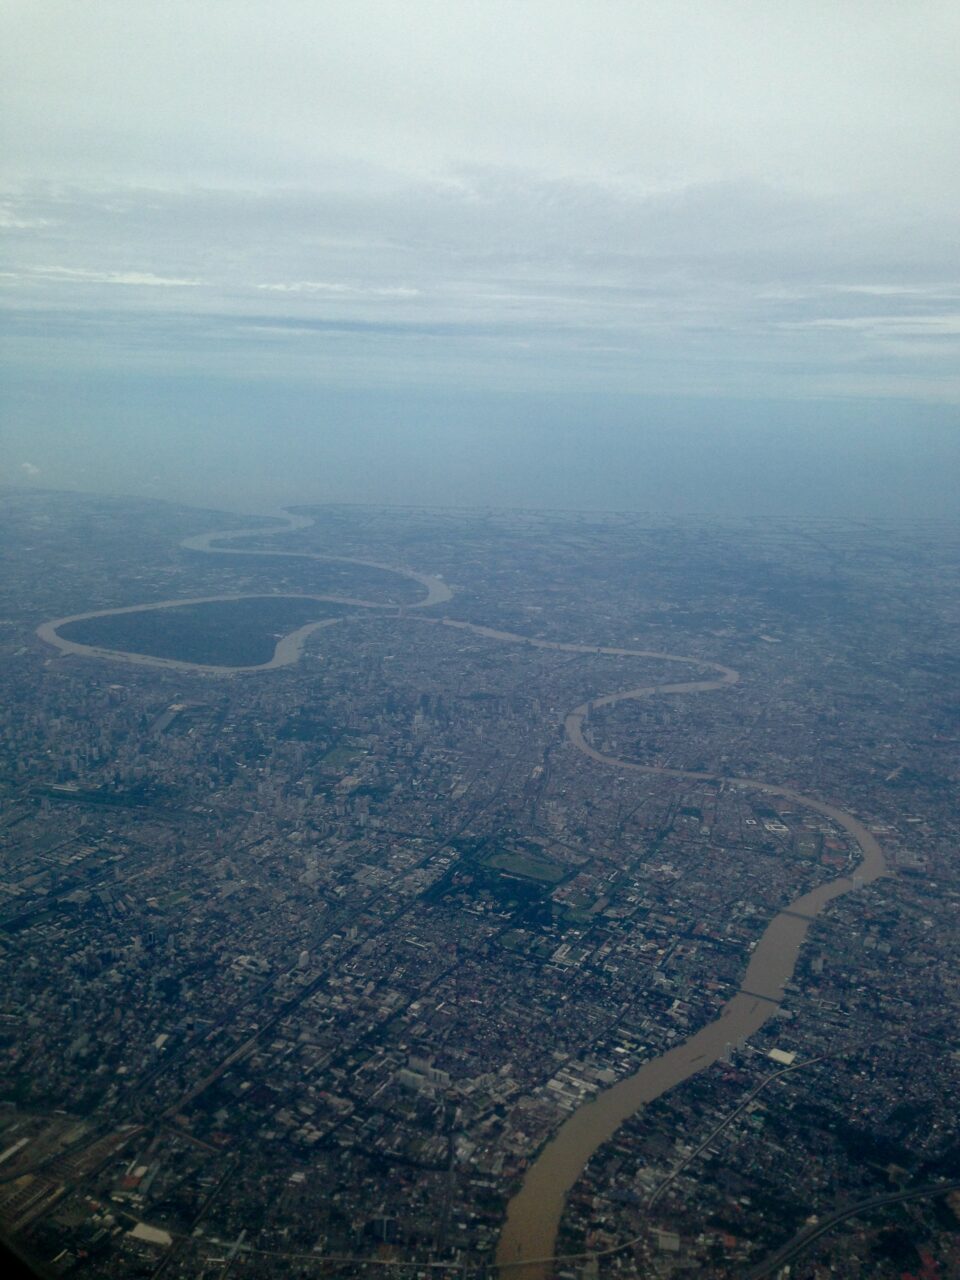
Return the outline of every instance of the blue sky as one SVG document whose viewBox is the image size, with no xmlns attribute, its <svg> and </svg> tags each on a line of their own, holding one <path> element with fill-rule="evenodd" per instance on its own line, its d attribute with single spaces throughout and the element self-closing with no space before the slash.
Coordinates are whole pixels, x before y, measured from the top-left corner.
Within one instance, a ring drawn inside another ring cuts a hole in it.
<svg viewBox="0 0 960 1280">
<path fill-rule="evenodd" d="M 899 403 L 906 426 L 956 422 L 959 395 L 960 8 L 952 3 L 637 3 L 522 0 L 448 3 L 191 2 L 13 0 L 4 16 L 0 158 L 2 361 L 9 383 L 0 476 L 4 481 L 64 483 L 57 445 L 84 452 L 104 484 L 146 484 L 134 464 L 138 443 L 166 429 L 154 409 L 179 382 L 217 445 L 236 387 L 282 414 L 295 387 L 347 405 L 351 389 L 384 414 L 407 407 L 412 446 L 422 397 L 490 397 L 494 415 L 512 394 L 518 430 L 565 394 L 582 409 L 582 427 L 627 422 L 620 397 L 632 398 L 638 421 L 680 431 L 689 404 L 747 403 L 776 430 L 778 404 L 794 427 L 832 415 L 838 430 L 869 429 L 879 403 Z M 104 454 L 95 415 L 114 416 L 123 407 L 132 457 Z"/>
</svg>

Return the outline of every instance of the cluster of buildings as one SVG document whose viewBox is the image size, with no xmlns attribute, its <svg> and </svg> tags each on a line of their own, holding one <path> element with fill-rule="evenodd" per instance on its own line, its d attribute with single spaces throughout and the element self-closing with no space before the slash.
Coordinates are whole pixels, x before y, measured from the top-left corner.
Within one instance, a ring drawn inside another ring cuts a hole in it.
<svg viewBox="0 0 960 1280">
<path fill-rule="evenodd" d="M 542 1145 L 579 1106 L 716 1018 L 738 988 L 765 923 L 806 890 L 857 867 L 853 839 L 824 814 L 741 785 L 619 770 L 587 759 L 562 734 L 566 711 L 610 690 L 692 678 L 670 660 L 544 649 L 442 624 L 442 617 L 540 639 L 656 650 L 736 666 L 742 679 L 724 690 L 619 703 L 592 713 L 584 732 L 598 751 L 643 763 L 774 782 L 855 811 L 881 839 L 892 874 L 841 899 L 814 925 L 776 1016 L 721 1061 L 643 1110 L 597 1150 L 570 1196 L 557 1244 L 559 1274 L 741 1275 L 837 1204 L 960 1175 L 954 1099 L 959 1071 L 956 754 L 960 715 L 944 696 L 960 602 L 942 535 L 930 530 L 712 528 L 624 517 L 327 511 L 311 530 L 251 546 L 319 550 L 440 572 L 456 591 L 449 605 L 417 613 L 412 584 L 367 566 L 177 551 L 177 539 L 217 524 L 207 513 L 35 494 L 15 500 L 6 516 L 13 555 L 0 636 L 0 1230 L 59 1275 L 254 1275 L 470 1272 L 492 1267 L 507 1204 Z M 270 590 L 345 593 L 380 602 L 316 633 L 298 664 L 259 674 L 224 676 L 60 655 L 33 635 L 47 617 L 169 598 Z M 950 1274 L 956 1216 L 946 1195 L 857 1218 L 794 1264 L 793 1276 L 815 1275 L 828 1247 L 842 1249 L 846 1275 Z M 690 1155 L 771 1072 L 819 1058 L 762 1089 L 693 1159 Z"/>
</svg>

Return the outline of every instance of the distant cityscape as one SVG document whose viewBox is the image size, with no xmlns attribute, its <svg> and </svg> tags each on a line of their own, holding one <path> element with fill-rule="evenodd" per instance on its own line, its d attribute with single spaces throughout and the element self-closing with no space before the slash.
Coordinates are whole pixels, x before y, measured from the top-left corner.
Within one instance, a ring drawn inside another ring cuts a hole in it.
<svg viewBox="0 0 960 1280">
<path fill-rule="evenodd" d="M 43 1275 L 106 1277 L 474 1276 L 887 1278 L 960 1276 L 960 753 L 960 527 L 936 521 L 759 521 L 625 514 L 326 506 L 275 519 L 72 493 L 6 491 L 1 509 L 0 681 L 0 1231 Z"/>
</svg>

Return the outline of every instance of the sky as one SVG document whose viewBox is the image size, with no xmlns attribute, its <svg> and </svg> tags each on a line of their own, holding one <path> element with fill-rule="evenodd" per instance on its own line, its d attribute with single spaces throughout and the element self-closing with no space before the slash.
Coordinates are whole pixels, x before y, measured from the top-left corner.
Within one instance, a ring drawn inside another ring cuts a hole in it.
<svg viewBox="0 0 960 1280">
<path fill-rule="evenodd" d="M 960 427 L 960 7 L 952 0 L 807 0 L 797 5 L 709 0 L 507 0 L 319 3 L 315 0 L 7 0 L 0 24 L 0 326 L 0 484 L 117 489 L 247 505 L 293 500 L 639 505 L 703 509 L 778 506 L 759 458 L 782 450 L 813 507 L 950 514 L 944 470 L 957 462 Z M 862 460 L 844 495 L 826 456 Z"/>
</svg>

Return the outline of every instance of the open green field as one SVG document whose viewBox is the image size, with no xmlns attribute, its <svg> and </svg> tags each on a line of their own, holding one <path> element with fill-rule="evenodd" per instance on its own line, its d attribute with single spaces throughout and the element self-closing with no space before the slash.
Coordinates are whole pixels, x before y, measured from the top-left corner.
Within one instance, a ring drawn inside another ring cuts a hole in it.
<svg viewBox="0 0 960 1280">
<path fill-rule="evenodd" d="M 504 851 L 495 854 L 486 860 L 488 866 L 523 878 L 551 884 L 557 883 L 565 877 L 567 870 L 562 866 L 530 854 Z"/>
<path fill-rule="evenodd" d="M 338 745 L 321 758 L 323 765 L 329 768 L 338 769 L 345 768 L 365 753 L 361 749 L 347 745 Z"/>
</svg>

